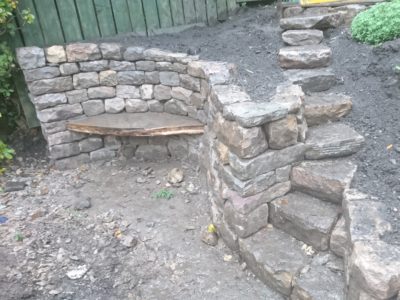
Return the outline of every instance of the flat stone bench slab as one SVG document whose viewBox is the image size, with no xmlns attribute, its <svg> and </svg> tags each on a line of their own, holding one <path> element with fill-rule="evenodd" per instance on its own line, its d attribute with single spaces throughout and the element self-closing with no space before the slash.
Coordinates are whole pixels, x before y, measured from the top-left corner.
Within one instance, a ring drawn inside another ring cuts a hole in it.
<svg viewBox="0 0 400 300">
<path fill-rule="evenodd" d="M 326 46 L 322 45 L 307 45 L 303 46 L 291 46 L 280 49 L 278 57 L 280 66 L 286 69 L 308 69 L 325 67 L 329 65 L 331 61 L 332 52 L 330 48 Z"/>
<path fill-rule="evenodd" d="M 289 234 L 319 250 L 328 250 L 331 231 L 335 225 L 339 215 L 339 207 L 335 205 L 308 195 L 298 192 L 294 192 L 271 202 L 270 211 L 270 220 L 273 225 L 281 229 Z"/>
<path fill-rule="evenodd" d="M 305 97 L 305 115 L 308 125 L 311 126 L 319 125 L 324 123 L 336 121 L 345 116 L 351 111 L 352 107 L 352 102 L 351 97 L 341 94 L 334 94 L 332 93 L 328 94 L 315 94 Z"/>
<path fill-rule="evenodd" d="M 145 113 L 132 113 L 106 114 L 70 121 L 68 123 L 67 128 L 72 131 L 91 134 L 122 136 L 133 136 L 144 137 L 178 135 L 184 134 L 189 135 L 195 135 L 204 133 L 204 125 L 200 122 L 194 119 L 187 117 L 165 113 L 147 112 Z"/>
</svg>

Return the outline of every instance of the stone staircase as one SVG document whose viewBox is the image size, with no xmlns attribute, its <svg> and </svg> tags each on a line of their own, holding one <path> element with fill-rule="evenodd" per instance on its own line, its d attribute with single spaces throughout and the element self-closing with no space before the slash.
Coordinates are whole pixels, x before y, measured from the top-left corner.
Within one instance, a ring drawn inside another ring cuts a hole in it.
<svg viewBox="0 0 400 300">
<path fill-rule="evenodd" d="M 345 272 L 343 259 L 347 242 L 344 218 L 342 216 L 342 203 L 345 190 L 349 189 L 357 167 L 347 157 L 360 150 L 364 143 L 364 138 L 348 125 L 337 122 L 352 110 L 352 99 L 347 95 L 325 92 L 337 83 L 337 78 L 329 67 L 332 60 L 332 53 L 330 48 L 323 44 L 323 29 L 338 27 L 341 23 L 341 13 L 335 12 L 316 15 L 306 15 L 283 18 L 280 23 L 283 30 L 282 39 L 287 45 L 279 51 L 278 60 L 287 78 L 291 83 L 300 85 L 306 94 L 304 113 L 308 126 L 305 142 L 307 148 L 304 161 L 292 168 L 290 176 L 292 190 L 287 194 L 269 202 L 269 225 L 249 238 L 239 240 L 239 251 L 249 268 L 266 284 L 293 300 L 350 299 L 345 295 L 346 287 Z"/>
</svg>

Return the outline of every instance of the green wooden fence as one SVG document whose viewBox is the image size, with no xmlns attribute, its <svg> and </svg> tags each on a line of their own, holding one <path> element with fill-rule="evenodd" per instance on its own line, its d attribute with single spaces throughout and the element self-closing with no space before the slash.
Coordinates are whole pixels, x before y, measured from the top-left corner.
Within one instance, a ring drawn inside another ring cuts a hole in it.
<svg viewBox="0 0 400 300">
<path fill-rule="evenodd" d="M 30 46 L 31 45 L 42 46 L 67 43 L 104 37 L 133 32 L 142 35 L 151 35 L 158 32 L 162 32 L 162 29 L 197 23 L 212 24 L 219 20 L 225 20 L 236 7 L 236 0 L 20 0 L 20 9 L 29 8 L 36 17 L 35 22 L 31 25 L 23 27 L 16 38 L 18 45 Z"/>
<path fill-rule="evenodd" d="M 162 33 L 164 29 L 191 24 L 200 23 L 211 25 L 219 21 L 226 20 L 230 14 L 235 10 L 237 5 L 236 0 L 20 0 L 20 9 L 30 9 L 36 18 L 33 24 L 22 27 L 9 41 L 13 47 L 32 46 L 44 46 L 88 40 L 128 33 L 135 33 L 139 35 L 152 35 L 156 33 Z M 14 77 L 17 90 L 29 127 L 35 127 L 39 126 L 33 106 L 29 99 L 22 73 Z M 22 21 L 17 19 L 17 23 Z"/>
</svg>

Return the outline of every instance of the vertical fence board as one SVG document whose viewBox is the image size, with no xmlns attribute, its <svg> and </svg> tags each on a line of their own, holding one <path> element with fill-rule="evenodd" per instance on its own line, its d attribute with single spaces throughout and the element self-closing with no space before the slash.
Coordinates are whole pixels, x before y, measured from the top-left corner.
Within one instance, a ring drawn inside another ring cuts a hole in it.
<svg viewBox="0 0 400 300">
<path fill-rule="evenodd" d="M 170 4 L 171 4 L 172 17 L 174 26 L 177 26 L 185 24 L 183 8 L 182 0 L 171 0 Z"/>
<path fill-rule="evenodd" d="M 146 26 L 145 18 L 143 12 L 142 0 L 127 0 L 132 25 L 133 29 L 134 32 L 139 33 L 147 33 Z"/>
<path fill-rule="evenodd" d="M 100 32 L 98 26 L 96 14 L 94 6 L 92 1 L 82 0 L 77 0 L 76 3 L 77 8 L 81 25 L 84 40 L 85 39 L 91 39 L 100 37 Z"/>
<path fill-rule="evenodd" d="M 40 22 L 44 38 L 46 45 L 62 44 L 65 43 L 64 37 L 59 18 L 58 19 L 58 14 L 56 6 L 54 0 L 36 0 L 35 3 L 37 11 L 38 17 L 36 22 Z"/>
<path fill-rule="evenodd" d="M 19 9 L 21 10 L 28 9 L 34 14 L 36 18 L 32 25 L 30 24 L 22 27 L 21 32 L 22 35 L 26 46 L 30 46 L 34 45 L 39 46 L 43 46 L 44 44 L 44 40 L 38 19 L 39 18 L 37 14 L 33 3 L 32 0 L 22 0 L 19 4 Z M 21 26 L 23 24 L 23 20 L 18 16 L 18 21 Z"/>
<path fill-rule="evenodd" d="M 198 23 L 203 23 L 207 22 L 206 4 L 206 0 L 195 0 L 196 15 L 196 19 Z"/>
<path fill-rule="evenodd" d="M 157 5 L 156 0 L 143 0 L 143 6 L 145 17 L 147 28 L 149 33 L 152 29 L 157 29 L 161 27 L 159 23 Z"/>
<path fill-rule="evenodd" d="M 129 12 L 129 8 L 126 0 L 112 0 L 111 2 L 116 28 L 117 33 L 125 33 L 130 32 L 132 31 L 132 27 Z"/>
<path fill-rule="evenodd" d="M 57 5 L 61 23 L 63 30 L 66 43 L 67 42 L 78 41 L 83 39 L 83 37 L 80 26 L 80 22 L 78 16 L 75 5 L 74 0 L 56 0 Z"/>
<path fill-rule="evenodd" d="M 31 128 L 38 127 L 41 125 L 40 124 L 37 118 L 36 111 L 33 104 L 30 99 L 27 87 L 25 81 L 24 76 L 21 71 L 18 71 L 13 77 L 16 90 L 17 93 L 19 98 L 20 103 L 24 112 L 25 118 L 27 122 L 28 127 Z"/>
<path fill-rule="evenodd" d="M 172 27 L 173 25 L 171 11 L 170 3 L 169 0 L 157 0 L 158 10 L 159 18 L 161 27 L 164 28 Z"/>
<path fill-rule="evenodd" d="M 112 12 L 111 5 L 109 0 L 94 0 L 94 3 L 99 27 L 101 36 L 103 37 L 115 35 L 116 33 L 113 14 Z M 81 1 L 83 0 L 79 0 L 77 1 Z"/>
<path fill-rule="evenodd" d="M 217 12 L 218 20 L 222 21 L 227 19 L 228 16 L 227 11 L 227 5 L 226 0 L 217 0 Z"/>
<path fill-rule="evenodd" d="M 207 11 L 208 23 L 210 25 L 215 24 L 217 21 L 217 0 L 206 0 L 207 7 Z"/>
<path fill-rule="evenodd" d="M 237 8 L 237 4 L 236 0 L 227 0 L 228 13 L 231 14 L 234 12 L 235 12 L 236 8 Z"/>
<path fill-rule="evenodd" d="M 195 6 L 193 0 L 183 0 L 183 5 L 185 21 L 186 24 L 191 24 L 196 23 L 196 15 Z"/>
</svg>

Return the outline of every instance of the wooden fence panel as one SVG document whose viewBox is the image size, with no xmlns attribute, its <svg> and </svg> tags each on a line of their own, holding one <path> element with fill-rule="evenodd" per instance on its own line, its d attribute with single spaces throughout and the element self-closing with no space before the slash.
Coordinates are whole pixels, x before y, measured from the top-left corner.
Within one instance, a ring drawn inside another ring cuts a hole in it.
<svg viewBox="0 0 400 300">
<path fill-rule="evenodd" d="M 143 5 L 145 17 L 147 28 L 148 33 L 152 31 L 153 29 L 157 29 L 160 28 L 159 20 L 158 15 L 157 4 L 156 0 L 146 0 L 142 1 Z"/>
<path fill-rule="evenodd" d="M 206 4 L 206 0 L 195 0 L 196 18 L 197 22 L 200 23 L 207 23 L 207 19 Z"/>
<path fill-rule="evenodd" d="M 111 5 L 110 0 L 94 0 L 94 2 L 98 23 L 98 24 L 100 31 L 102 37 L 115 35 L 117 33 L 116 31 L 113 14 Z"/>
<path fill-rule="evenodd" d="M 178 26 L 186 24 L 185 23 L 184 15 L 183 6 L 182 0 L 173 0 L 169 3 L 171 4 L 172 17 L 174 26 Z"/>
<path fill-rule="evenodd" d="M 133 30 L 136 33 L 147 34 L 146 24 L 142 2 L 141 0 L 127 0 L 129 11 L 130 16 Z"/>
<path fill-rule="evenodd" d="M 98 26 L 96 14 L 94 6 L 92 1 L 88 1 L 80 0 L 75 2 L 76 4 L 79 17 L 81 25 L 81 27 L 83 35 L 83 39 L 92 39 L 100 37 L 100 31 Z"/>
<path fill-rule="evenodd" d="M 39 22 L 37 21 L 38 17 L 34 4 L 32 0 L 21 0 L 19 4 L 19 7 L 21 10 L 28 9 L 36 16 L 36 20 L 32 24 L 25 26 L 24 25 L 20 31 L 26 46 L 36 45 L 37 46 L 42 46 L 45 44 Z M 20 26 L 24 23 L 18 15 L 18 19 Z"/>
<path fill-rule="evenodd" d="M 195 7 L 194 0 L 183 0 L 183 4 L 185 21 L 186 24 L 191 24 L 196 23 L 196 12 Z"/>
<path fill-rule="evenodd" d="M 218 17 L 217 12 L 217 0 L 206 0 L 207 7 L 206 8 L 207 10 L 208 24 L 211 25 L 217 22 Z"/>
<path fill-rule="evenodd" d="M 64 37 L 56 5 L 54 0 L 39 0 L 35 1 L 36 11 L 38 16 L 36 22 L 39 22 L 41 27 L 44 38 L 46 45 L 58 44 L 64 41 Z"/>
<path fill-rule="evenodd" d="M 83 40 L 84 38 L 81 30 L 80 23 L 77 11 L 75 5 L 74 0 L 56 0 L 58 10 L 62 28 L 64 33 L 64 38 L 67 43 L 75 41 Z"/>
<path fill-rule="evenodd" d="M 170 1 L 168 0 L 157 0 L 158 11 L 161 28 L 169 28 L 173 26 L 172 14 L 171 13 Z"/>
<path fill-rule="evenodd" d="M 113 14 L 115 21 L 115 22 L 117 33 L 125 33 L 132 32 L 132 26 L 129 13 L 129 9 L 128 4 L 126 0 L 112 0 L 111 2 L 112 6 Z"/>
</svg>

